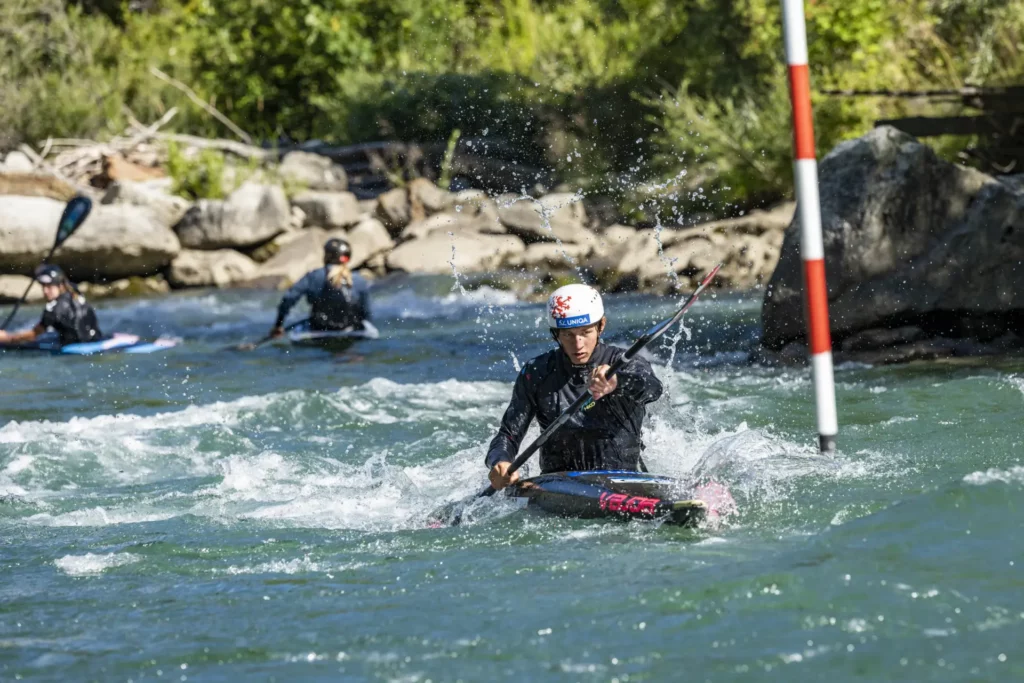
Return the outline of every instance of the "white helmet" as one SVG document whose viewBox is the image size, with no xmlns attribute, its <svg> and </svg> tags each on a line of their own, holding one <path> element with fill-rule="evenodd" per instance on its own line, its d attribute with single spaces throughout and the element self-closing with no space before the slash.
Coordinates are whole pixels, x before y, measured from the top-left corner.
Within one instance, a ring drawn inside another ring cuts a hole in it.
<svg viewBox="0 0 1024 683">
<path fill-rule="evenodd" d="M 563 329 L 581 327 L 599 322 L 604 316 L 604 308 L 600 293 L 592 287 L 581 284 L 572 284 L 558 288 L 550 297 L 548 303 L 548 317 L 549 327 L 553 329 Z"/>
</svg>

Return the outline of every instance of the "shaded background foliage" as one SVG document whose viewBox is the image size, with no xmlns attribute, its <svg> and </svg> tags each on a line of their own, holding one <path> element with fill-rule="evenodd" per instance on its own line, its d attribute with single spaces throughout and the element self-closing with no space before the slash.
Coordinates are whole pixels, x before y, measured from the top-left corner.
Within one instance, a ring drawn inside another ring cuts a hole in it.
<svg viewBox="0 0 1024 683">
<path fill-rule="evenodd" d="M 384 139 L 444 143 L 457 127 L 465 139 L 502 139 L 523 163 L 550 168 L 560 181 L 611 197 L 637 220 L 686 220 L 679 211 L 725 213 L 779 199 L 789 192 L 791 140 L 778 0 L 176 0 L 5 0 L 0 6 L 0 147 L 49 137 L 101 137 L 123 131 L 130 115 L 148 122 L 175 105 L 182 111 L 172 127 L 193 133 L 223 137 L 228 131 L 148 71 L 153 65 L 182 80 L 255 137 L 269 144 L 316 139 L 341 144 Z M 1024 72 L 1024 0 L 817 0 L 806 4 L 813 82 L 816 88 L 937 88 L 1014 83 Z M 816 96 L 816 129 L 820 150 L 865 131 L 875 119 L 921 112 L 925 103 L 881 98 L 845 99 Z M 952 155 L 969 140 L 943 140 L 942 149 Z"/>
</svg>

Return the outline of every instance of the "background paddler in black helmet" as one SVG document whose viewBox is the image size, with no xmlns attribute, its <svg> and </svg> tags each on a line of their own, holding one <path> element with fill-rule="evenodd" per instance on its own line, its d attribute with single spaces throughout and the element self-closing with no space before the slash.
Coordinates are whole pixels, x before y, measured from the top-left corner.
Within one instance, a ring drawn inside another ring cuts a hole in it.
<svg viewBox="0 0 1024 683">
<path fill-rule="evenodd" d="M 308 325 L 311 331 L 343 331 L 364 329 L 364 321 L 370 321 L 369 283 L 360 275 L 352 272 L 348 264 L 351 259 L 351 246 L 343 239 L 333 238 L 324 244 L 324 267 L 309 272 L 287 291 L 279 304 L 277 317 L 270 333 L 270 337 L 278 337 L 284 334 L 283 323 L 292 307 L 304 296 L 312 307 Z"/>
<path fill-rule="evenodd" d="M 96 341 L 103 338 L 94 309 L 89 305 L 81 294 L 75 290 L 60 267 L 43 263 L 36 269 L 34 277 L 41 286 L 46 303 L 40 321 L 32 328 L 18 332 L 10 333 L 0 330 L 0 344 L 16 344 L 33 342 L 46 332 L 51 330 L 57 333 L 61 345 Z"/>
</svg>

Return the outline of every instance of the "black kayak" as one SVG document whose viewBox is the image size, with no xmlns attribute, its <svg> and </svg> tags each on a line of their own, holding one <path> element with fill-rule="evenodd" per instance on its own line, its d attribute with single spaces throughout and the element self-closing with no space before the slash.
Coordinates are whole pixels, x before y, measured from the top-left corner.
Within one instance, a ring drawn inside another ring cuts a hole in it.
<svg viewBox="0 0 1024 683">
<path fill-rule="evenodd" d="M 583 518 L 606 518 L 622 520 L 660 520 L 665 523 L 686 527 L 697 527 L 708 515 L 708 503 L 683 493 L 688 490 L 682 482 L 674 478 L 631 471 L 604 470 L 599 471 L 547 473 L 521 481 L 505 490 L 505 496 L 523 501 L 528 506 L 557 516 Z M 432 513 L 428 525 L 435 527 L 457 524 L 462 511 L 459 502 Z"/>
</svg>

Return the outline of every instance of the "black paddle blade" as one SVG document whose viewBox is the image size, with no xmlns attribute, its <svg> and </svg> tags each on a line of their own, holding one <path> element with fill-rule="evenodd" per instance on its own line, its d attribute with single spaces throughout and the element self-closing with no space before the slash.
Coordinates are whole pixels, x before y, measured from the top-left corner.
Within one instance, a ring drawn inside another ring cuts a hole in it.
<svg viewBox="0 0 1024 683">
<path fill-rule="evenodd" d="M 54 246 L 56 247 L 61 244 L 67 239 L 84 223 L 90 212 L 92 207 L 92 201 L 87 197 L 79 195 L 72 198 L 67 204 L 62 214 L 59 224 Z"/>
</svg>

